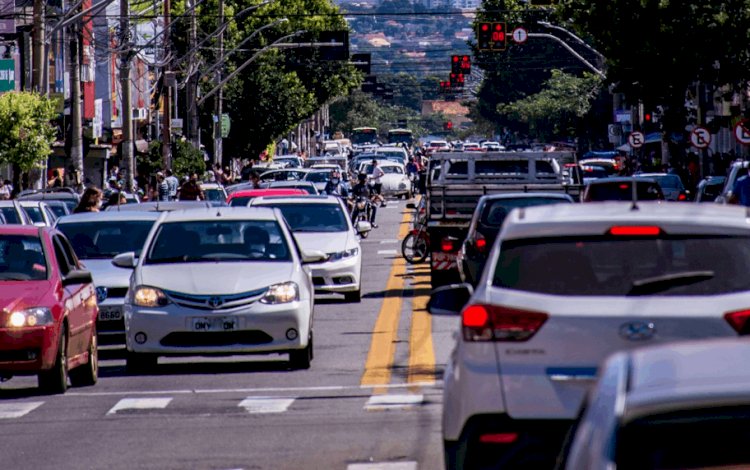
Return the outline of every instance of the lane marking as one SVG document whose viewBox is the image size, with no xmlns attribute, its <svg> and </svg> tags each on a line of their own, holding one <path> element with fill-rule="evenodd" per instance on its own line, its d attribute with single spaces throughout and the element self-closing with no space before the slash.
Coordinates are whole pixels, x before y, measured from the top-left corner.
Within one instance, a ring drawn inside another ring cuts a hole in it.
<svg viewBox="0 0 750 470">
<path fill-rule="evenodd" d="M 172 397 L 160 398 L 124 398 L 118 401 L 118 403 L 107 412 L 107 415 L 115 414 L 120 411 L 127 410 L 161 409 L 166 408 L 168 404 L 172 401 Z"/>
<path fill-rule="evenodd" d="M 295 399 L 291 398 L 256 397 L 247 397 L 237 406 L 244 408 L 249 413 L 280 413 L 284 412 L 294 403 Z"/>
<path fill-rule="evenodd" d="M 394 255 L 398 254 L 398 251 L 394 249 L 391 249 L 387 250 L 380 250 L 376 253 L 379 255 Z"/>
<path fill-rule="evenodd" d="M 402 256 L 394 259 L 385 290 L 385 296 L 373 330 L 371 343 L 365 365 L 365 369 L 360 384 L 372 386 L 389 384 L 391 377 L 391 368 L 394 362 L 396 349 L 396 342 L 398 338 L 398 329 L 403 303 L 404 276 L 406 269 L 406 263 Z M 404 213 L 399 229 L 399 239 L 403 239 L 408 234 L 410 215 Z M 381 393 L 378 388 L 375 393 Z"/>
<path fill-rule="evenodd" d="M 411 384 L 424 383 L 434 383 L 436 379 L 435 364 L 435 356 L 432 332 L 432 318 L 426 308 L 429 300 L 429 294 L 415 295 L 412 301 L 412 313 L 409 346 L 409 356 L 407 382 Z M 414 276 L 412 283 L 413 289 L 422 289 L 430 284 L 430 277 L 429 270 L 419 269 L 411 269 Z"/>
<path fill-rule="evenodd" d="M 133 395 L 140 396 L 172 394 L 178 394 L 182 395 L 191 394 L 208 394 L 215 393 L 219 394 L 248 393 L 269 393 L 273 392 L 290 393 L 344 391 L 350 391 L 371 390 L 375 388 L 397 389 L 404 388 L 409 388 L 413 386 L 442 386 L 442 382 L 437 382 L 433 384 L 426 383 L 408 384 L 363 385 L 321 386 L 299 387 L 277 387 L 255 388 L 235 388 L 213 389 L 189 389 L 162 391 L 137 391 L 131 390 L 100 392 L 68 392 L 58 398 L 71 397 L 85 397 Z"/>
<path fill-rule="evenodd" d="M 0 419 L 9 419 L 22 417 L 45 403 L 42 401 L 40 402 L 5 403 L 0 403 Z"/>
<path fill-rule="evenodd" d="M 416 407 L 424 403 L 424 396 L 421 394 L 405 394 L 401 395 L 393 394 L 383 394 L 381 395 L 374 395 L 370 397 L 364 407 L 365 411 L 380 411 L 394 409 L 407 409 Z"/>
<path fill-rule="evenodd" d="M 389 239 L 385 240 L 380 240 L 379 243 L 382 244 L 398 244 L 399 242 L 399 240 L 395 239 Z"/>
<path fill-rule="evenodd" d="M 384 462 L 362 463 L 350 464 L 347 466 L 347 470 L 417 470 L 417 462 L 413 461 L 405 461 L 403 462 Z"/>
</svg>

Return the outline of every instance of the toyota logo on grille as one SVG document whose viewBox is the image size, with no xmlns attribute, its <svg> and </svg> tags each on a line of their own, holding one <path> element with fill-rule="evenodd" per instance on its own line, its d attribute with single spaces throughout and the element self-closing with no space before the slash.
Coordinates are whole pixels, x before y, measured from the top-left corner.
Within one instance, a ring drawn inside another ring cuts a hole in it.
<svg viewBox="0 0 750 470">
<path fill-rule="evenodd" d="M 622 325 L 619 330 L 620 336 L 626 339 L 634 341 L 638 341 L 651 339 L 656 333 L 656 329 L 654 323 L 648 322 L 630 322 Z"/>
<path fill-rule="evenodd" d="M 209 298 L 208 302 L 208 306 L 215 309 L 223 305 L 224 301 L 221 297 L 216 296 Z"/>
</svg>

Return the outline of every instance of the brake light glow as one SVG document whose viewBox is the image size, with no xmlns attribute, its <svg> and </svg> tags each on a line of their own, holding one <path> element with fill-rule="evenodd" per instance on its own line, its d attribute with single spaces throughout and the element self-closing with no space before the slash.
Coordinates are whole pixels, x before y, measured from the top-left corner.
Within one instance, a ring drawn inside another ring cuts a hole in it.
<svg viewBox="0 0 750 470">
<path fill-rule="evenodd" d="M 455 250 L 456 248 L 456 239 L 452 237 L 444 237 L 441 241 L 441 250 L 444 252 L 451 252 Z"/>
<path fill-rule="evenodd" d="M 687 196 L 685 194 L 681 194 L 678 196 L 678 200 L 680 201 L 684 201 L 687 200 Z"/>
<path fill-rule="evenodd" d="M 615 226 L 610 228 L 609 234 L 615 236 L 657 236 L 661 234 L 661 229 L 657 226 Z"/>
<path fill-rule="evenodd" d="M 625 183 L 619 185 L 619 188 L 624 190 L 625 189 L 629 189 L 630 187 L 630 185 Z"/>
<path fill-rule="evenodd" d="M 485 237 L 481 234 L 477 232 L 475 239 L 475 245 L 477 249 L 481 252 L 485 251 L 487 247 L 487 241 Z"/>
<path fill-rule="evenodd" d="M 480 443 L 487 444 L 512 444 L 518 440 L 518 433 L 494 433 L 490 434 L 482 434 L 479 439 Z"/>
<path fill-rule="evenodd" d="M 725 314 L 724 318 L 736 332 L 740 335 L 745 335 L 750 334 L 750 310 L 743 310 L 739 311 L 731 312 Z"/>
<path fill-rule="evenodd" d="M 486 341 L 521 342 L 528 340 L 536 334 L 548 318 L 549 314 L 501 306 L 479 305 L 468 305 L 462 312 L 462 327 L 464 340 L 473 342 Z"/>
</svg>

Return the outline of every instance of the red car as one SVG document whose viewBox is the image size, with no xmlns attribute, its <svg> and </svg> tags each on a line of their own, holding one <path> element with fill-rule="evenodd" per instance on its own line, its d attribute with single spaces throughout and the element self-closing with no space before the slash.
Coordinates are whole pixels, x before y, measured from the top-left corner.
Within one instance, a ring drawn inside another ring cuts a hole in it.
<svg viewBox="0 0 750 470">
<path fill-rule="evenodd" d="M 302 189 L 284 188 L 268 188 L 266 189 L 261 189 L 243 190 L 237 191 L 229 195 L 226 202 L 231 206 L 235 207 L 238 206 L 245 207 L 251 199 L 258 197 L 269 196 L 280 196 L 303 195 L 307 195 L 308 193 Z"/>
<path fill-rule="evenodd" d="M 96 332 L 96 320 L 98 312 L 95 290 L 90 273 L 83 269 L 65 236 L 53 228 L 45 227 L 0 225 L 0 342 L 0 379 L 6 380 L 15 375 L 38 375 L 39 388 L 48 393 L 64 393 L 68 387 L 68 379 L 73 386 L 95 385 L 98 377 L 98 362 Z"/>
</svg>

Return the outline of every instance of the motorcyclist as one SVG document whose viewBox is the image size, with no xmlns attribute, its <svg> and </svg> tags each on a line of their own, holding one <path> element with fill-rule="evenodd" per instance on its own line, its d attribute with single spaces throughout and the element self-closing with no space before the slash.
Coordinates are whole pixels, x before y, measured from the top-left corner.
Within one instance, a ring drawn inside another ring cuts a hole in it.
<svg viewBox="0 0 750 470">
<path fill-rule="evenodd" d="M 331 176 L 324 189 L 324 192 L 328 195 L 332 195 L 337 196 L 341 198 L 348 198 L 348 191 L 346 185 L 342 181 L 340 172 L 336 170 L 333 170 Z"/>
<path fill-rule="evenodd" d="M 356 205 L 356 199 L 362 197 L 366 199 L 370 204 L 371 209 L 370 222 L 373 228 L 377 228 L 378 227 L 375 221 L 377 210 L 376 205 L 371 203 L 371 201 L 374 195 L 367 183 L 367 175 L 361 172 L 358 176 L 358 183 L 351 189 L 352 196 L 355 200 L 354 208 L 352 214 L 352 220 L 356 220 L 359 214 L 359 210 Z"/>
</svg>

